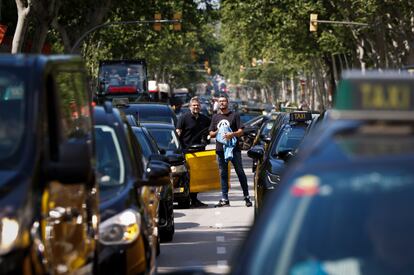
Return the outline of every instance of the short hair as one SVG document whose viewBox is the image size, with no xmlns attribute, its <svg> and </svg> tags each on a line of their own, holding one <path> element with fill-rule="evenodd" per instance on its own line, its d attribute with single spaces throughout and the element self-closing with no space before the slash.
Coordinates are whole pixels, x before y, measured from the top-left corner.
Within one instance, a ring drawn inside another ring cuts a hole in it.
<svg viewBox="0 0 414 275">
<path fill-rule="evenodd" d="M 226 98 L 227 101 L 229 101 L 229 98 L 227 94 L 222 93 L 217 97 L 219 98 L 223 97 Z"/>
<path fill-rule="evenodd" d="M 200 100 L 198 96 L 195 96 L 190 99 L 190 104 L 194 102 L 196 102 L 200 104 Z"/>
</svg>

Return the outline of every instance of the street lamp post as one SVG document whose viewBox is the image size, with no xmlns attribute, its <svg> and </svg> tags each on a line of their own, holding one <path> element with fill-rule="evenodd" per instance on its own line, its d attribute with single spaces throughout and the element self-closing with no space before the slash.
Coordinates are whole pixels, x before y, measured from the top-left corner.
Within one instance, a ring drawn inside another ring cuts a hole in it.
<svg viewBox="0 0 414 275">
<path fill-rule="evenodd" d="M 158 20 L 141 20 L 123 21 L 107 22 L 93 27 L 84 33 L 75 43 L 70 52 L 73 53 L 78 48 L 80 43 L 91 33 L 99 29 L 106 27 L 114 26 L 119 25 L 141 24 L 158 23 L 180 23 L 183 21 L 175 19 L 171 20 L 164 19 L 164 20 L 160 19 Z"/>
</svg>

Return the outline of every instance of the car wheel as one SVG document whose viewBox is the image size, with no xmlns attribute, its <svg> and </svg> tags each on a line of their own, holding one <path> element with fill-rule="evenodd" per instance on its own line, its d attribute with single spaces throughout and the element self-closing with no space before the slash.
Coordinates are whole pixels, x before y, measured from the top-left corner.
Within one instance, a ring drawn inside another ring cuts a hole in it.
<svg viewBox="0 0 414 275">
<path fill-rule="evenodd" d="M 161 242 L 160 238 L 161 240 L 160 235 L 157 239 L 156 250 L 156 256 L 159 256 L 160 254 L 160 240 Z"/>
<path fill-rule="evenodd" d="M 190 208 L 191 201 L 190 196 L 187 197 L 182 199 L 178 201 L 178 206 L 179 208 L 183 208 L 187 209 Z"/>
<path fill-rule="evenodd" d="M 160 231 L 160 237 L 162 242 L 169 242 L 173 240 L 173 236 L 175 232 L 174 218 L 172 221 L 171 225 L 167 226 L 164 230 Z"/>
</svg>

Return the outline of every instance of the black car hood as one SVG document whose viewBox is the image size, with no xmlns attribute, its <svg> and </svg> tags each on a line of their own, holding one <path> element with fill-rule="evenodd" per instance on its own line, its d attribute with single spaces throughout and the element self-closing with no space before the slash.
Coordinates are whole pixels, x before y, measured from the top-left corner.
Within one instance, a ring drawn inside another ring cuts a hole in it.
<svg viewBox="0 0 414 275">
<path fill-rule="evenodd" d="M 285 162 L 283 160 L 279 159 L 269 159 L 267 167 L 267 170 L 273 174 L 277 174 L 280 175 L 285 166 Z"/>
</svg>

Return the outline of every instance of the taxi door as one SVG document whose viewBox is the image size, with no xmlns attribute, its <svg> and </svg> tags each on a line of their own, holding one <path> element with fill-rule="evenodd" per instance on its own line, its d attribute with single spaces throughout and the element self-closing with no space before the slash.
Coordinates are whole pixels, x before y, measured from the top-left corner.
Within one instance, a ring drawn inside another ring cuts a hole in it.
<svg viewBox="0 0 414 275">
<path fill-rule="evenodd" d="M 189 168 L 190 180 L 190 192 L 207 192 L 217 190 L 221 190 L 219 169 L 218 164 L 216 158 L 216 150 L 214 149 L 212 150 L 208 150 L 192 152 L 187 152 L 185 155 L 186 161 Z M 229 166 L 229 189 L 230 187 L 230 164 Z"/>
</svg>

